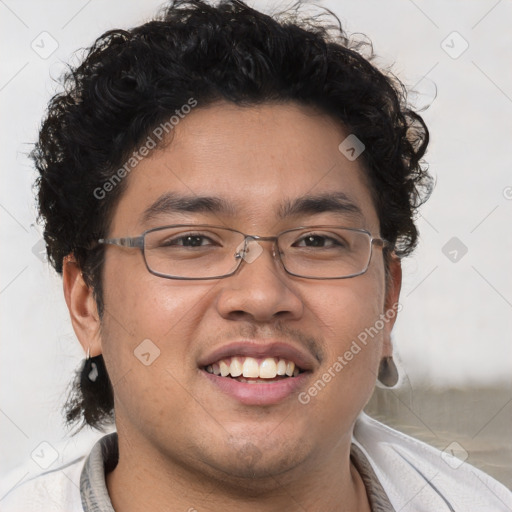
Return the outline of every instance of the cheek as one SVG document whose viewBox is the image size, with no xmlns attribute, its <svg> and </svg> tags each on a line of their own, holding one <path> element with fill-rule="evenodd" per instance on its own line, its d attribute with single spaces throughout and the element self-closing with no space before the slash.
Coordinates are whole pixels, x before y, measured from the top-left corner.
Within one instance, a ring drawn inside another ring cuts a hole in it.
<svg viewBox="0 0 512 512">
<path fill-rule="evenodd" d="M 313 321 L 320 327 L 326 353 L 321 369 L 302 398 L 303 403 L 308 402 L 308 407 L 330 410 L 330 418 L 334 425 L 343 425 L 343 418 L 355 418 L 368 400 L 373 390 L 382 347 L 382 324 L 381 318 L 384 300 L 383 281 L 370 273 L 356 278 L 352 281 L 325 286 L 315 299 L 312 295 L 308 309 Z"/>
<path fill-rule="evenodd" d="M 193 283 L 167 280 L 152 275 L 144 269 L 134 271 L 127 266 L 117 265 L 105 265 L 104 286 L 105 311 L 102 326 L 102 337 L 105 360 L 113 381 L 121 378 L 128 373 L 148 383 L 157 381 L 153 379 L 153 373 L 141 375 L 147 360 L 155 360 L 148 367 L 164 366 L 174 373 L 180 374 L 194 364 L 189 348 L 189 340 L 193 339 L 195 330 L 206 313 L 211 295 L 212 287 L 200 282 Z M 146 352 L 151 355 L 142 357 Z"/>
<path fill-rule="evenodd" d="M 163 279 L 149 273 L 145 267 L 140 255 L 135 253 L 126 257 L 124 263 L 121 257 L 112 262 L 106 261 L 104 276 L 105 313 L 114 321 L 112 329 L 123 331 L 122 336 L 128 335 L 135 342 L 148 338 L 154 340 L 157 344 L 170 336 L 193 325 L 204 312 L 209 289 L 204 283 Z"/>
<path fill-rule="evenodd" d="M 380 272 L 370 272 L 345 281 L 332 281 L 312 289 L 307 295 L 308 299 L 305 303 L 308 311 L 315 317 L 325 339 L 326 345 L 333 354 L 338 350 L 344 350 L 348 344 L 362 332 L 374 325 L 383 312 L 385 292 L 384 287 L 384 279 Z"/>
<path fill-rule="evenodd" d="M 179 428 L 180 415 L 170 415 L 168 411 L 186 411 L 195 405 L 185 391 L 189 386 L 189 379 L 193 376 L 196 366 L 189 343 L 195 338 L 197 326 L 206 313 L 211 294 L 204 283 L 183 285 L 179 282 L 159 278 L 147 273 L 137 277 L 118 274 L 109 281 L 106 273 L 105 302 L 105 315 L 102 329 L 103 351 L 108 372 L 115 389 L 116 416 L 121 420 L 127 418 L 141 430 L 157 432 L 164 420 L 170 432 Z"/>
</svg>

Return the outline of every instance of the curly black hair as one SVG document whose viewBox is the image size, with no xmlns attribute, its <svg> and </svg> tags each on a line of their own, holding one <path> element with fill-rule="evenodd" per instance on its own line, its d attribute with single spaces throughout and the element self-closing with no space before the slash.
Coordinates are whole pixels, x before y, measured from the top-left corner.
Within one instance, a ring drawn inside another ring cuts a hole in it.
<svg viewBox="0 0 512 512">
<path fill-rule="evenodd" d="M 63 76 L 63 91 L 51 99 L 32 157 L 39 174 L 36 185 L 40 218 L 44 225 L 44 235 L 49 260 L 58 273 L 62 273 L 63 258 L 72 253 L 81 268 L 87 284 L 92 287 L 100 315 L 103 311 L 101 270 L 103 259 L 103 246 L 91 248 L 91 243 L 106 234 L 115 208 L 125 186 L 122 180 L 106 194 L 104 185 L 113 179 L 134 150 L 141 145 L 158 125 L 165 122 L 193 98 L 200 109 L 222 99 L 240 106 L 249 106 L 269 102 L 293 102 L 314 107 L 331 116 L 364 143 L 363 161 L 379 218 L 382 237 L 394 243 L 397 256 L 405 256 L 415 248 L 418 236 L 413 214 L 431 193 L 432 180 L 422 159 L 428 144 L 429 134 L 423 119 L 408 105 L 404 85 L 388 71 L 381 71 L 372 63 L 374 56 L 370 43 L 351 40 L 343 30 L 339 19 L 324 7 L 315 15 L 305 15 L 300 0 L 291 9 L 269 16 L 249 7 L 239 0 L 222 0 L 215 6 L 200 0 L 173 0 L 151 21 L 130 30 L 110 30 L 97 39 L 81 64 Z M 65 409 L 68 426 L 79 421 L 97 428 L 113 419 L 113 393 L 109 378 L 93 381 L 84 377 L 90 365 L 79 370 Z M 105 372 L 102 357 L 95 360 Z"/>
</svg>

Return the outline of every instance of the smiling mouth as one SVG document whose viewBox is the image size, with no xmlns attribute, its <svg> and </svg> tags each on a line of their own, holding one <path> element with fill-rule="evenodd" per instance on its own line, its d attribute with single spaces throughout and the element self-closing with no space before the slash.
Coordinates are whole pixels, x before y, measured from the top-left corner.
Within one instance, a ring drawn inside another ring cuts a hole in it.
<svg viewBox="0 0 512 512">
<path fill-rule="evenodd" d="M 261 358 L 257 358 L 242 356 L 235 356 L 221 359 L 212 364 L 203 367 L 203 370 L 211 374 L 225 378 L 229 378 L 244 383 L 270 383 L 296 377 L 305 371 L 300 368 L 292 361 L 282 358 L 273 357 Z"/>
</svg>

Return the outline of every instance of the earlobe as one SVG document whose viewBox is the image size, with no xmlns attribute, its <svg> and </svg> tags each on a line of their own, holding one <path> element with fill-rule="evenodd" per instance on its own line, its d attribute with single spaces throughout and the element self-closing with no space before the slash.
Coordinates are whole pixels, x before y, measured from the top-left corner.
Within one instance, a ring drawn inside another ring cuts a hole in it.
<svg viewBox="0 0 512 512">
<path fill-rule="evenodd" d="M 378 381 L 384 386 L 389 388 L 394 386 L 398 383 L 399 379 L 399 374 L 396 365 L 392 356 L 387 356 L 382 358 L 379 365 L 378 374 Z"/>
<path fill-rule="evenodd" d="M 86 284 L 80 268 L 72 254 L 65 257 L 63 261 L 63 286 L 64 294 L 74 331 L 85 353 L 89 352 L 92 358 L 102 353 L 100 333 L 100 321 L 96 303 L 93 294 L 92 288 Z"/>
</svg>

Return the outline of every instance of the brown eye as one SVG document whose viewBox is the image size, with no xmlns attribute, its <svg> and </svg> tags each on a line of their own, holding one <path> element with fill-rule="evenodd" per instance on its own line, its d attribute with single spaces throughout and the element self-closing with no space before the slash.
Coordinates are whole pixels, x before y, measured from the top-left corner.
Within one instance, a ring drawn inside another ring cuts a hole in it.
<svg viewBox="0 0 512 512">
<path fill-rule="evenodd" d="M 344 245 L 341 240 L 336 239 L 332 237 L 327 236 L 318 234 L 309 234 L 302 237 L 293 244 L 294 247 L 316 247 L 320 248 L 333 247 L 341 247 Z"/>
<path fill-rule="evenodd" d="M 210 237 L 200 234 L 186 234 L 163 239 L 158 245 L 161 247 L 203 247 L 217 245 Z"/>
</svg>

